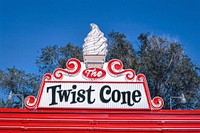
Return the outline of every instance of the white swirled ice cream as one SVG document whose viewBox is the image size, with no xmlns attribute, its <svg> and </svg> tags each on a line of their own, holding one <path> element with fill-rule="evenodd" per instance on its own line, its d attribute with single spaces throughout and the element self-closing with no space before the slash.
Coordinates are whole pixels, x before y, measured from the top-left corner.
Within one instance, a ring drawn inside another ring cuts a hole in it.
<svg viewBox="0 0 200 133">
<path fill-rule="evenodd" d="M 85 43 L 83 45 L 83 51 L 84 63 L 85 63 L 87 68 L 90 67 L 98 67 L 102 68 L 105 61 L 105 59 L 107 52 L 107 46 L 108 46 L 106 42 L 107 40 L 104 36 L 104 35 L 100 30 L 96 24 L 90 24 L 91 28 L 91 30 L 88 34 L 86 38 L 84 39 Z"/>
</svg>

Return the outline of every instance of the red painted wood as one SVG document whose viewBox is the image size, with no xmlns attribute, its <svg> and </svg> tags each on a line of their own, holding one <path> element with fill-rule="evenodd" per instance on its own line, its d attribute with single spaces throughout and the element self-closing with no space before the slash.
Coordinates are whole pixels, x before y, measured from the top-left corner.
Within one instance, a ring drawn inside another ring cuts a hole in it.
<svg viewBox="0 0 200 133">
<path fill-rule="evenodd" d="M 53 109 L 43 110 L 11 109 L 4 109 L 0 109 L 0 133 L 5 133 L 9 132 L 16 133 L 26 132 L 31 133 L 43 133 L 47 132 L 66 133 L 71 133 L 69 132 L 77 133 L 81 131 L 83 133 L 89 132 L 104 133 L 116 132 L 121 133 L 134 132 L 147 133 L 151 132 L 160 133 L 179 133 L 177 132 L 186 133 L 191 132 L 200 133 L 200 110 L 193 111 L 177 110 L 165 110 L 155 111 L 123 110 L 75 110 L 58 110 Z"/>
<path fill-rule="evenodd" d="M 105 133 L 116 132 L 120 133 L 131 132 L 153 132 L 157 133 L 180 132 L 200 132 L 200 111 L 171 111 L 167 110 L 155 111 L 143 111 L 121 110 L 60 110 L 32 110 L 32 111 L 25 109 L 0 109 L 0 132 L 12 132 L 16 133 L 25 131 L 28 132 L 92 132 Z"/>
</svg>

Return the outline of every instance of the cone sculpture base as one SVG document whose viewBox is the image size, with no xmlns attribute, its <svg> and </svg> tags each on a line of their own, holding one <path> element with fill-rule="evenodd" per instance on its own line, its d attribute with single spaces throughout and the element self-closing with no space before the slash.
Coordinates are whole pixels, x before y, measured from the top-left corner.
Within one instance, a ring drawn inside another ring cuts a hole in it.
<svg viewBox="0 0 200 133">
<path fill-rule="evenodd" d="M 86 64 L 86 68 L 98 68 L 96 67 L 100 68 L 103 68 L 103 65 L 105 61 L 105 56 L 107 55 L 84 55 L 84 63 Z"/>
</svg>

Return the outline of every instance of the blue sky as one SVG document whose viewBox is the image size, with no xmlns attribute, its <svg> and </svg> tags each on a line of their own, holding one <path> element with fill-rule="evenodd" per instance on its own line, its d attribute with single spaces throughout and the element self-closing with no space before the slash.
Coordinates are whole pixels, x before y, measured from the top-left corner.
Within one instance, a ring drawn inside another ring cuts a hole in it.
<svg viewBox="0 0 200 133">
<path fill-rule="evenodd" d="M 126 34 L 128 39 L 133 43 L 133 47 L 136 47 L 135 42 L 140 33 L 150 32 L 162 36 L 168 36 L 179 41 L 179 42 L 183 44 L 186 54 L 188 54 L 196 64 L 200 65 L 200 1 L 198 0 L 118 0 L 0 0 L 0 69 L 6 70 L 6 68 L 15 66 L 16 68 L 25 70 L 27 72 L 38 72 L 35 63 L 36 58 L 39 54 L 40 49 L 49 45 L 55 45 L 63 46 L 69 42 L 73 43 L 75 45 L 82 46 L 84 42 L 84 39 L 90 30 L 89 23 L 95 23 L 100 27 L 101 31 L 107 34 L 113 30 Z"/>
</svg>

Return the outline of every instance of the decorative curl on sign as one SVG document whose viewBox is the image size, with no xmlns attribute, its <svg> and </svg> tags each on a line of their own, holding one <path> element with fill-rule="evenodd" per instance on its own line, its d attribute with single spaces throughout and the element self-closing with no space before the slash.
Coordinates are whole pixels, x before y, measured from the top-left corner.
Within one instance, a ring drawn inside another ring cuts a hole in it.
<svg viewBox="0 0 200 133">
<path fill-rule="evenodd" d="M 149 91 L 147 83 L 146 76 L 143 74 L 138 74 L 136 80 L 138 82 L 144 82 L 145 87 L 147 90 L 146 91 L 149 96 L 149 101 L 152 101 L 150 103 L 152 111 L 153 110 L 159 110 L 163 107 L 164 103 L 163 99 L 162 98 L 157 96 L 152 99 L 154 100 L 151 100 Z"/>
<path fill-rule="evenodd" d="M 25 106 L 29 109 L 35 109 L 37 104 L 35 103 L 37 103 L 37 99 L 33 96 L 29 96 L 25 98 L 24 102 Z"/>
<path fill-rule="evenodd" d="M 146 76 L 143 74 L 138 74 L 136 80 L 138 82 L 145 82 L 143 83 L 147 84 L 146 80 Z"/>
<path fill-rule="evenodd" d="M 50 73 L 46 73 L 43 77 L 43 79 L 42 84 L 44 81 L 48 81 L 52 80 L 52 75 Z"/>
<path fill-rule="evenodd" d="M 162 98 L 160 97 L 154 97 L 152 101 L 151 99 L 151 106 L 153 110 L 158 110 L 162 108 L 164 104 L 164 102 Z"/>
<path fill-rule="evenodd" d="M 125 79 L 128 81 L 132 81 L 134 79 L 135 75 L 135 71 L 134 71 L 131 69 L 125 69 L 124 71 L 123 66 L 123 64 L 120 60 L 116 59 L 112 59 L 114 60 L 110 60 L 108 64 L 108 71 L 110 75 L 115 76 L 120 76 L 125 75 Z"/>
<path fill-rule="evenodd" d="M 29 95 L 31 96 L 26 97 L 24 101 L 24 105 L 29 109 L 36 109 L 37 108 L 37 104 L 38 104 L 37 98 L 33 97 L 35 96 Z M 48 81 L 52 80 L 52 75 L 50 73 L 46 73 L 43 77 L 42 83 L 39 91 L 38 96 L 40 97 L 41 92 L 43 87 L 45 83 L 45 81 Z"/>
<path fill-rule="evenodd" d="M 61 79 L 63 78 L 63 74 L 68 74 L 66 75 L 74 76 L 78 74 L 80 72 L 81 68 L 81 64 L 79 60 L 74 58 L 72 58 L 68 60 L 66 64 L 66 69 L 59 68 L 55 70 L 53 74 L 56 79 Z"/>
</svg>

